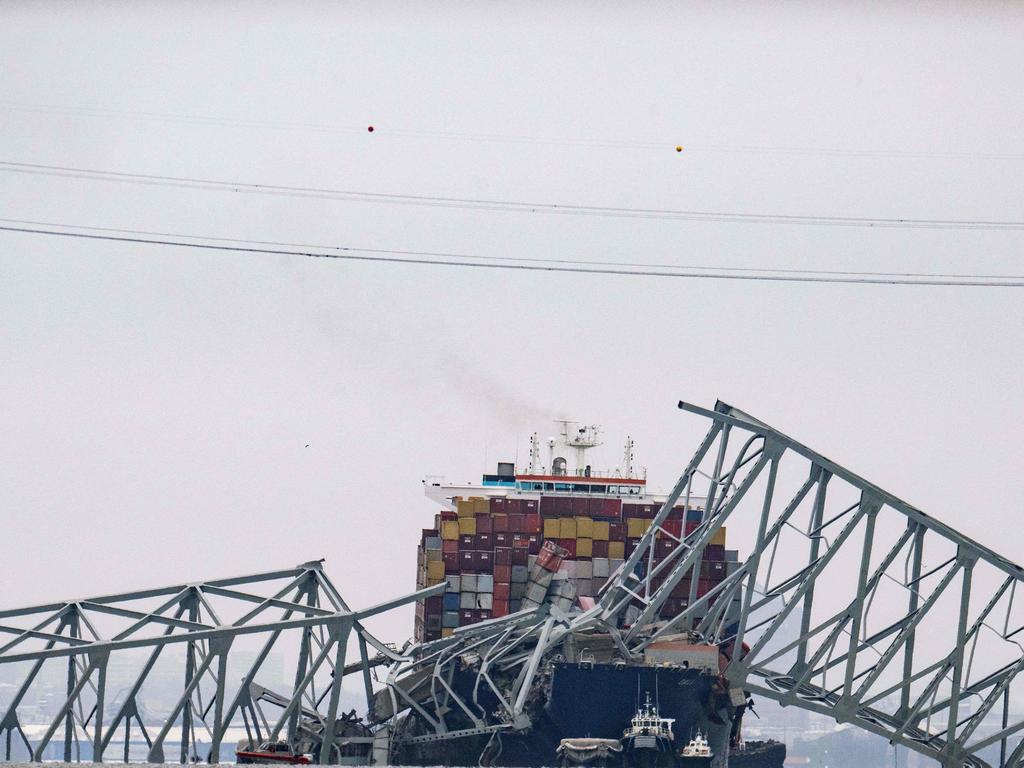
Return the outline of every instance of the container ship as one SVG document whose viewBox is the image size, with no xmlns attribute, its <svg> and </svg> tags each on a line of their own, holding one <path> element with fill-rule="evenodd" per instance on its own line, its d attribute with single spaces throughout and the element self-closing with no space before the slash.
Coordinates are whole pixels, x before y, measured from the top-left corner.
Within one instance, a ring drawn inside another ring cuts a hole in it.
<svg viewBox="0 0 1024 768">
<path fill-rule="evenodd" d="M 478 484 L 454 485 L 433 477 L 424 480 L 425 494 L 439 506 L 431 526 L 423 529 L 418 549 L 417 588 L 446 584 L 446 592 L 418 603 L 414 626 L 413 665 L 403 679 L 390 678 L 387 695 L 378 696 L 370 720 L 393 723 L 390 759 L 394 764 L 552 766 L 573 739 L 619 740 L 647 696 L 653 697 L 663 717 L 671 719 L 675 744 L 686 745 L 698 732 L 707 735 L 716 766 L 726 766 L 730 748 L 742 743 L 739 725 L 750 703 L 744 692 L 730 689 L 721 672 L 733 649 L 712 644 L 691 629 L 665 634 L 666 625 L 689 605 L 696 604 L 739 567 L 737 551 L 728 549 L 725 528 L 718 529 L 705 545 L 702 558 L 673 588 L 650 623 L 652 639 L 639 655 L 623 646 L 617 629 L 566 629 L 555 646 L 534 626 L 533 644 L 552 648 L 502 678 L 502 665 L 517 642 L 509 617 L 534 616 L 546 609 L 554 617 L 600 612 L 600 597 L 642 544 L 647 548 L 634 565 L 637 574 L 658 574 L 660 564 L 682 554 L 674 551 L 704 525 L 704 499 L 688 494 L 675 502 L 657 530 L 647 533 L 668 497 L 647 488 L 646 471 L 634 467 L 634 443 L 627 438 L 619 467 L 599 472 L 588 461 L 588 452 L 600 444 L 600 428 L 562 420 L 559 436 L 541 440 L 535 432 L 530 439 L 529 465 L 521 472 L 512 462 L 502 462 Z M 773 744 L 771 749 L 736 752 L 733 763 L 763 768 L 781 767 L 785 746 Z M 641 615 L 641 594 L 604 624 L 628 629 Z M 508 623 L 500 653 L 471 637 L 502 621 Z M 643 581 L 648 591 L 659 587 L 658 577 Z"/>
</svg>

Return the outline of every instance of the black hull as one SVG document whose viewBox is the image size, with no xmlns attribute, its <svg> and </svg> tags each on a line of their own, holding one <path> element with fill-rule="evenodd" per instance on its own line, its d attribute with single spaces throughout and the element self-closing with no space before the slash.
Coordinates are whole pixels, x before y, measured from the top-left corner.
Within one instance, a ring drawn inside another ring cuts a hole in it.
<svg viewBox="0 0 1024 768">
<path fill-rule="evenodd" d="M 547 699 L 537 703 L 529 710 L 534 725 L 528 732 L 503 734 L 493 741 L 486 735 L 402 747 L 394 759 L 400 765 L 477 766 L 486 747 L 488 752 L 485 764 L 515 768 L 541 768 L 555 764 L 557 748 L 562 739 L 584 737 L 620 739 L 647 692 L 657 699 L 662 717 L 676 718 L 673 728 L 676 744 L 685 745 L 696 731 L 720 733 L 726 741 L 730 725 L 725 711 L 711 712 L 713 676 L 693 669 L 605 664 L 581 664 L 564 662 L 553 664 Z M 464 680 L 454 679 L 456 690 L 471 699 L 475 674 L 466 673 Z M 493 712 L 501 705 L 492 697 L 482 696 L 480 703 L 485 712 Z M 717 724 L 709 715 L 718 720 L 725 713 L 727 719 Z M 410 736 L 426 731 L 412 729 Z"/>
</svg>

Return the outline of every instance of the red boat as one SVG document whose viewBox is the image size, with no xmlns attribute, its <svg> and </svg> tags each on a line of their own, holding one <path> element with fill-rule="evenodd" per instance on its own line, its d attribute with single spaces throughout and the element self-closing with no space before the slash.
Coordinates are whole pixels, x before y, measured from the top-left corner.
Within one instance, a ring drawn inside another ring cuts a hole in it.
<svg viewBox="0 0 1024 768">
<path fill-rule="evenodd" d="M 276 763 L 301 764 L 305 765 L 312 763 L 307 755 L 293 753 L 287 742 L 281 741 L 262 743 L 255 748 L 242 749 L 241 745 L 236 751 L 236 759 L 239 764 L 259 764 Z M 249 743 L 245 743 L 245 747 L 249 747 Z"/>
</svg>

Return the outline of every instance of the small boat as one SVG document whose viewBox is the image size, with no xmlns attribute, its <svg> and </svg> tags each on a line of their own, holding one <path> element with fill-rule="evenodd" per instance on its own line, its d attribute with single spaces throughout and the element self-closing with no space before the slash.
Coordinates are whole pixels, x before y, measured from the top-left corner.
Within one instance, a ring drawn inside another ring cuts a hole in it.
<svg viewBox="0 0 1024 768">
<path fill-rule="evenodd" d="M 694 768 L 710 766 L 713 756 L 709 743 L 702 733 L 698 730 L 696 734 L 682 750 L 680 754 L 680 765 L 684 768 Z"/>
<path fill-rule="evenodd" d="M 615 739 L 591 738 L 568 738 L 561 740 L 557 749 L 558 763 L 561 768 L 570 768 L 574 766 L 597 766 L 601 768 L 615 768 L 621 765 L 621 761 L 623 748 L 621 742 Z"/>
<path fill-rule="evenodd" d="M 304 764 L 310 764 L 310 758 L 303 754 L 294 753 L 290 745 L 284 741 L 267 741 L 253 747 L 252 742 L 244 741 L 239 743 L 236 753 L 236 759 L 239 764 L 268 764 L 273 763 Z"/>
<path fill-rule="evenodd" d="M 629 728 L 624 731 L 622 741 L 626 766 L 633 768 L 665 768 L 675 765 L 677 761 L 673 745 L 674 739 L 672 728 L 675 719 L 661 717 L 648 691 L 645 704 L 641 706 L 633 717 Z"/>
</svg>

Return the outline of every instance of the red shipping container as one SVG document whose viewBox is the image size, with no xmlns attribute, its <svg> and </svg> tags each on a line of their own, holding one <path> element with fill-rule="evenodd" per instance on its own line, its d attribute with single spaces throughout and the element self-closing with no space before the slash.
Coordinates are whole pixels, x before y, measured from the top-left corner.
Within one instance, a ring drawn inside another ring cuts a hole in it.
<svg viewBox="0 0 1024 768">
<path fill-rule="evenodd" d="M 723 545 L 708 544 L 705 549 L 703 557 L 705 560 L 725 561 L 725 546 Z"/>
<path fill-rule="evenodd" d="M 442 552 L 442 559 L 444 563 L 446 573 L 456 573 L 460 570 L 461 562 L 459 552 Z"/>
<path fill-rule="evenodd" d="M 576 555 L 576 539 L 558 539 L 558 545 L 567 552 L 566 558 L 574 559 Z"/>
<path fill-rule="evenodd" d="M 500 583 L 508 584 L 511 580 L 512 565 L 508 564 L 495 564 L 493 573 L 495 584 Z"/>
<path fill-rule="evenodd" d="M 497 515 L 492 518 L 492 533 L 505 532 L 509 531 L 508 515 Z"/>
<path fill-rule="evenodd" d="M 525 515 L 518 513 L 516 514 L 510 514 L 508 517 L 509 530 L 514 533 L 521 532 L 525 532 Z"/>
<path fill-rule="evenodd" d="M 425 614 L 439 615 L 443 609 L 443 598 L 440 596 L 428 597 L 424 602 L 424 610 Z"/>
<path fill-rule="evenodd" d="M 699 579 L 698 582 L 697 598 L 702 597 L 708 593 L 715 585 L 709 580 L 705 579 Z"/>
<path fill-rule="evenodd" d="M 521 547 L 512 549 L 511 553 L 511 564 L 514 565 L 524 566 L 528 564 L 529 550 Z"/>
<path fill-rule="evenodd" d="M 602 507 L 601 516 L 607 518 L 620 518 L 622 503 L 620 499 L 612 498 L 606 498 L 602 500 Z"/>
<path fill-rule="evenodd" d="M 489 551 L 479 551 L 474 553 L 474 560 L 477 572 L 491 572 L 493 567 L 493 553 Z"/>
<path fill-rule="evenodd" d="M 492 618 L 492 611 L 488 610 L 477 610 L 476 613 L 478 621 L 483 621 L 488 620 Z"/>
<path fill-rule="evenodd" d="M 492 540 L 496 548 L 507 547 L 511 547 L 512 539 L 512 535 L 505 532 L 497 532 L 492 535 Z"/>
<path fill-rule="evenodd" d="M 686 521 L 684 527 L 685 534 L 688 536 L 696 530 L 700 524 L 699 522 L 695 521 Z"/>
<path fill-rule="evenodd" d="M 465 626 L 471 624 L 476 623 L 477 619 L 475 610 L 469 609 L 463 609 L 459 611 L 460 626 Z"/>
<path fill-rule="evenodd" d="M 530 554 L 538 554 L 542 543 L 542 536 L 539 534 L 529 534 L 528 539 L 529 544 L 528 549 Z"/>
<path fill-rule="evenodd" d="M 627 557 L 634 551 L 640 542 L 640 538 L 633 538 L 631 539 L 627 539 L 625 545 L 625 553 Z"/>
<path fill-rule="evenodd" d="M 622 503 L 621 513 L 623 518 L 627 518 L 631 517 L 636 518 L 640 517 L 639 510 L 639 505 L 635 504 L 630 504 Z"/>
<path fill-rule="evenodd" d="M 594 540 L 592 543 L 592 556 L 595 558 L 608 558 L 608 541 Z"/>
<path fill-rule="evenodd" d="M 513 553 L 517 550 L 528 551 L 530 546 L 530 542 L 524 533 L 522 538 L 513 540 Z M 512 557 L 515 557 L 514 553 Z"/>
<path fill-rule="evenodd" d="M 492 533 L 493 518 L 488 515 L 475 515 L 476 525 L 476 529 L 477 535 L 484 534 L 488 534 Z"/>
<path fill-rule="evenodd" d="M 571 502 L 571 514 L 574 516 L 589 516 L 589 497 L 572 497 Z"/>
<path fill-rule="evenodd" d="M 497 513 L 499 514 L 507 511 L 507 501 L 505 497 L 491 497 L 489 501 L 489 510 L 492 515 Z"/>
<path fill-rule="evenodd" d="M 539 513 L 538 499 L 522 499 L 520 506 L 520 512 L 527 514 Z"/>
<path fill-rule="evenodd" d="M 557 497 L 549 496 L 543 496 L 540 501 L 540 515 L 545 518 L 558 517 L 560 512 Z"/>
<path fill-rule="evenodd" d="M 496 566 L 509 565 L 513 565 L 513 550 L 508 547 L 499 547 L 494 550 L 494 561 Z"/>
<path fill-rule="evenodd" d="M 459 550 L 459 542 L 456 540 L 449 540 L 447 539 L 442 541 L 442 552 L 447 553 L 457 553 Z"/>
<path fill-rule="evenodd" d="M 514 547 L 516 541 L 527 541 L 529 534 L 522 532 L 516 532 L 516 533 L 509 534 Z"/>
<path fill-rule="evenodd" d="M 660 559 L 665 557 L 673 551 L 679 544 L 675 541 L 667 538 L 659 538 L 655 543 L 655 552 L 656 558 Z"/>
<path fill-rule="evenodd" d="M 524 530 L 529 533 L 540 533 L 542 529 L 541 515 L 537 514 L 528 514 L 524 516 L 525 523 Z M 436 532 L 431 535 L 437 535 Z"/>
<path fill-rule="evenodd" d="M 471 550 L 475 549 L 475 536 L 471 534 L 464 534 L 459 537 L 459 548 L 465 550 Z"/>
<path fill-rule="evenodd" d="M 685 506 L 675 506 L 670 512 L 668 518 L 670 520 L 679 521 L 683 521 L 685 517 Z"/>
<path fill-rule="evenodd" d="M 496 580 L 494 584 L 493 601 L 507 600 L 506 601 L 510 599 L 510 585 L 508 582 Z"/>
<path fill-rule="evenodd" d="M 682 578 L 672 590 L 671 595 L 676 598 L 688 598 L 690 589 L 690 582 L 689 578 Z"/>
<path fill-rule="evenodd" d="M 457 520 L 458 516 L 457 512 L 453 510 L 443 510 L 440 514 L 440 520 Z"/>
<path fill-rule="evenodd" d="M 480 534 L 478 533 L 475 538 L 475 549 L 482 551 L 493 551 L 494 545 L 491 534 L 487 533 Z"/>
<path fill-rule="evenodd" d="M 609 522 L 609 541 L 624 541 L 626 537 L 626 525 L 620 522 Z"/>
<path fill-rule="evenodd" d="M 521 500 L 518 498 L 510 498 L 506 497 L 505 502 L 505 507 L 503 511 L 505 514 L 516 513 L 520 513 Z"/>
<path fill-rule="evenodd" d="M 466 572 L 476 572 L 477 568 L 476 564 L 477 562 L 474 556 L 475 552 L 468 550 L 463 550 L 459 552 L 459 570 Z"/>
<path fill-rule="evenodd" d="M 503 617 L 509 614 L 509 600 L 499 600 L 495 598 L 492 603 L 492 609 L 491 613 L 494 618 L 498 618 Z"/>
</svg>

